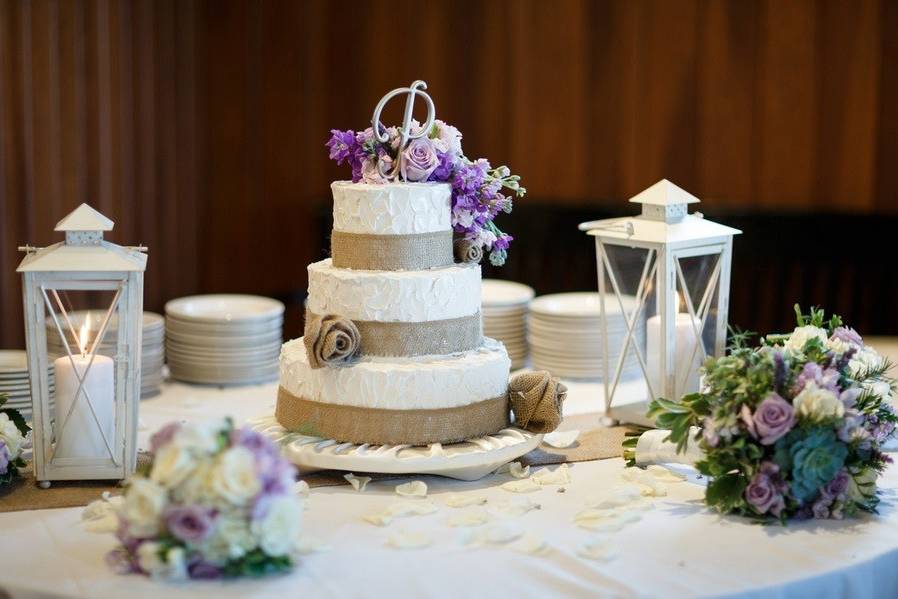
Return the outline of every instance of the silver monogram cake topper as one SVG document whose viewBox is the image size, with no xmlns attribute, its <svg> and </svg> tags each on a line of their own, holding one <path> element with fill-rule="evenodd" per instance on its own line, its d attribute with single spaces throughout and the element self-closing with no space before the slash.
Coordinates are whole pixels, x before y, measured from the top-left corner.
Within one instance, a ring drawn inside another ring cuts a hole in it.
<svg viewBox="0 0 898 599">
<path fill-rule="evenodd" d="M 375 108 L 372 119 L 372 127 L 375 139 L 379 142 L 385 143 L 390 139 L 387 131 L 380 121 L 382 111 L 388 102 L 397 95 L 407 94 L 405 109 L 402 125 L 396 128 L 400 134 L 400 142 L 396 152 L 398 158 L 410 141 L 426 136 L 433 126 L 435 118 L 435 107 L 430 95 L 423 90 L 427 90 L 427 83 L 421 80 L 416 80 L 408 87 L 394 89 L 382 97 Z M 417 131 L 411 131 L 415 97 L 422 97 L 427 105 L 427 117 L 423 126 Z M 385 166 L 383 162 L 378 161 L 378 171 L 383 176 L 394 180 L 399 172 L 400 159 L 396 159 L 390 170 L 384 172 Z"/>
</svg>

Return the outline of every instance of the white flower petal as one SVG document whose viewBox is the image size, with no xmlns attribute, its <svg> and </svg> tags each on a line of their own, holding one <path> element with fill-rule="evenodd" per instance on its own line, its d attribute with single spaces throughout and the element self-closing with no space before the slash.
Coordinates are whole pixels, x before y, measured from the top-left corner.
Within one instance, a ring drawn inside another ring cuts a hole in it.
<svg viewBox="0 0 898 599">
<path fill-rule="evenodd" d="M 367 484 L 372 480 L 371 477 L 356 477 L 354 474 L 350 473 L 345 475 L 344 474 L 344 479 L 348 481 L 349 483 L 356 491 L 361 492 L 365 491 Z"/>
<path fill-rule="evenodd" d="M 527 535 L 509 544 L 508 548 L 521 553 L 529 555 L 546 555 L 549 551 L 549 545 L 544 539 L 531 535 Z"/>
<path fill-rule="evenodd" d="M 303 536 L 297 543 L 296 550 L 299 554 L 304 555 L 329 551 L 333 548 L 317 538 L 310 536 Z"/>
<path fill-rule="evenodd" d="M 624 484 L 615 486 L 604 493 L 588 501 L 587 506 L 592 508 L 601 509 L 610 509 L 625 506 L 641 500 L 642 496 L 641 486 L 634 484 Z"/>
<path fill-rule="evenodd" d="M 637 510 L 625 510 L 627 511 L 613 510 L 586 509 L 575 515 L 574 520 L 575 524 L 579 527 L 598 532 L 616 532 L 623 529 L 627 525 L 638 521 L 643 517 Z"/>
<path fill-rule="evenodd" d="M 365 521 L 376 526 L 386 526 L 392 521 L 393 517 L 389 514 L 385 512 L 379 512 L 377 513 L 369 514 L 362 517 L 364 521 Z"/>
<path fill-rule="evenodd" d="M 484 510 L 468 510 L 463 512 L 454 514 L 447 520 L 447 525 L 454 528 L 463 527 L 473 527 L 480 526 L 489 521 L 489 516 Z"/>
<path fill-rule="evenodd" d="M 617 553 L 608 542 L 599 540 L 586 543 L 578 549 L 578 555 L 584 558 L 592 560 L 605 562 L 617 557 Z"/>
<path fill-rule="evenodd" d="M 646 469 L 657 481 L 671 483 L 686 481 L 686 475 L 678 472 L 675 472 L 661 465 L 649 465 Z"/>
<path fill-rule="evenodd" d="M 541 509 L 541 504 L 532 501 L 527 497 L 522 497 L 509 501 L 500 503 L 493 506 L 491 511 L 498 516 L 509 517 L 519 517 L 533 510 Z"/>
<path fill-rule="evenodd" d="M 416 515 L 427 515 L 435 512 L 439 509 L 433 502 L 427 501 L 422 502 L 418 501 L 404 501 L 392 504 L 386 509 L 386 513 L 394 517 L 402 517 Z"/>
<path fill-rule="evenodd" d="M 541 489 L 541 486 L 531 478 L 511 481 L 505 483 L 500 486 L 502 489 L 510 492 L 521 493 L 527 493 L 537 491 Z"/>
<path fill-rule="evenodd" d="M 294 493 L 304 498 L 309 496 L 310 492 L 310 488 L 307 482 L 303 480 L 295 482 L 293 489 Z"/>
<path fill-rule="evenodd" d="M 659 497 L 667 495 L 667 489 L 666 485 L 656 480 L 654 476 L 649 472 L 637 467 L 625 468 L 622 477 L 626 480 L 638 485 L 643 496 Z"/>
<path fill-rule="evenodd" d="M 580 432 L 579 430 L 572 430 L 570 431 L 556 431 L 545 435 L 542 441 L 543 443 L 555 448 L 567 448 L 573 445 L 579 436 Z"/>
<path fill-rule="evenodd" d="M 568 464 L 562 464 L 553 471 L 548 468 L 544 468 L 536 472 L 531 478 L 540 485 L 557 485 L 566 484 L 571 482 Z"/>
<path fill-rule="evenodd" d="M 427 492 L 428 488 L 425 482 L 420 480 L 410 481 L 410 482 L 398 485 L 395 489 L 395 491 L 398 495 L 406 497 L 418 497 L 422 498 L 427 496 Z"/>
<path fill-rule="evenodd" d="M 457 494 L 451 494 L 444 499 L 445 503 L 448 507 L 457 508 L 461 508 L 476 505 L 483 505 L 487 503 L 487 498 L 482 496 Z"/>
<path fill-rule="evenodd" d="M 515 478 L 520 479 L 526 478 L 530 476 L 530 465 L 523 466 L 521 462 L 516 461 L 509 464 L 509 474 Z"/>
<path fill-rule="evenodd" d="M 108 491 L 103 493 L 101 499 L 93 501 L 85 507 L 81 514 L 81 519 L 84 530 L 91 533 L 108 534 L 117 532 L 119 525 L 118 511 L 123 502 L 123 496 L 111 496 Z"/>
<path fill-rule="evenodd" d="M 399 531 L 387 538 L 386 545 L 396 549 L 422 549 L 432 545 L 432 537 L 427 533 L 419 531 Z"/>
<path fill-rule="evenodd" d="M 483 540 L 491 544 L 507 544 L 520 538 L 524 533 L 524 529 L 516 523 L 512 522 L 503 522 L 489 526 L 484 530 L 482 536 Z"/>
</svg>

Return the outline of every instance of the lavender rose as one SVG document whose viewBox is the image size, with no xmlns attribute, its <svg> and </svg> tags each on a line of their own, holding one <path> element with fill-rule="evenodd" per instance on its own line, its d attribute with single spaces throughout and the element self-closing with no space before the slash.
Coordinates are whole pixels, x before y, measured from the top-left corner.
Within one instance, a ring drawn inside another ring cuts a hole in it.
<svg viewBox="0 0 898 599">
<path fill-rule="evenodd" d="M 439 162 L 432 143 L 429 139 L 423 137 L 412 140 L 400 155 L 400 172 L 403 179 L 410 182 L 421 182 L 426 181 L 432 172 L 437 168 Z"/>
<path fill-rule="evenodd" d="M 164 518 L 167 529 L 174 536 L 185 542 L 200 542 L 208 538 L 215 529 L 215 517 L 210 509 L 198 506 L 183 506 L 181 507 L 173 507 L 167 510 Z"/>
<path fill-rule="evenodd" d="M 785 506 L 785 502 L 782 493 L 784 489 L 784 485 L 779 476 L 779 469 L 777 465 L 771 462 L 764 462 L 747 487 L 744 493 L 745 500 L 760 514 L 769 513 L 778 517 Z"/>
<path fill-rule="evenodd" d="M 9 466 L 10 456 L 8 448 L 4 440 L 0 440 L 0 475 L 4 475 L 7 474 Z"/>
<path fill-rule="evenodd" d="M 772 393 L 758 405 L 753 415 L 744 405 L 742 416 L 748 427 L 751 434 L 760 441 L 761 445 L 771 445 L 791 430 L 795 423 L 795 418 L 793 406 L 776 393 Z"/>
</svg>

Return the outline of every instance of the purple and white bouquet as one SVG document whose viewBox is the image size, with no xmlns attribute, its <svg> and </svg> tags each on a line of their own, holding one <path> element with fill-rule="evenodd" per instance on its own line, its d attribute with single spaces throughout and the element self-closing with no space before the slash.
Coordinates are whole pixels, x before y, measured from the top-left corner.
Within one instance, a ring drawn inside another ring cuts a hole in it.
<svg viewBox="0 0 898 599">
<path fill-rule="evenodd" d="M 381 173 L 394 172 L 398 164 L 399 178 L 409 182 L 432 182 L 449 183 L 452 187 L 452 209 L 451 222 L 455 232 L 489 254 L 490 263 L 499 266 L 504 264 L 512 236 L 502 232 L 493 221 L 501 213 L 510 213 L 513 205 L 512 196 L 523 197 L 527 190 L 520 185 L 520 176 L 512 175 L 507 166 L 492 167 L 486 159 L 469 160 L 463 153 L 461 143 L 462 135 L 457 128 L 440 120 L 436 120 L 427 135 L 412 140 L 401 149 L 401 133 L 396 127 L 382 128 L 388 135 L 387 142 L 378 142 L 371 127 L 359 132 L 333 130 L 327 144 L 330 158 L 338 164 L 348 163 L 352 170 L 352 181 L 383 185 L 391 180 Z M 411 133 L 419 133 L 422 125 L 412 120 Z"/>
<path fill-rule="evenodd" d="M 740 334 L 728 356 L 706 361 L 701 391 L 676 401 L 660 399 L 652 403 L 650 412 L 660 428 L 671 430 L 668 439 L 682 453 L 689 442 L 698 442 L 702 456 L 694 466 L 710 478 L 705 497 L 706 503 L 722 512 L 784 522 L 789 518 L 841 518 L 876 509 L 878 502 L 876 482 L 879 474 L 892 459 L 881 450 L 884 442 L 894 435 L 898 415 L 890 402 L 896 383 L 885 375 L 892 364 L 867 345 L 856 331 L 844 325 L 837 315 L 826 321 L 823 310 L 815 309 L 806 317 L 796 305 L 798 325 L 790 335 L 768 335 L 759 347 L 748 347 Z"/>
<path fill-rule="evenodd" d="M 280 453 L 277 447 L 263 435 L 245 428 L 238 429 L 227 419 L 200 424 L 169 424 L 154 434 L 151 440 L 152 462 L 129 479 L 117 511 L 119 525 L 116 535 L 121 544 L 109 554 L 110 564 L 121 573 L 138 573 L 167 580 L 200 579 L 259 575 L 290 570 L 300 534 L 303 507 L 300 498 L 293 492 L 296 470 Z"/>
<path fill-rule="evenodd" d="M 25 467 L 26 463 L 22 457 L 27 435 L 30 429 L 22 415 L 15 409 L 2 407 L 8 400 L 7 394 L 0 394 L 0 488 L 4 487 L 21 476 L 20 469 Z"/>
</svg>

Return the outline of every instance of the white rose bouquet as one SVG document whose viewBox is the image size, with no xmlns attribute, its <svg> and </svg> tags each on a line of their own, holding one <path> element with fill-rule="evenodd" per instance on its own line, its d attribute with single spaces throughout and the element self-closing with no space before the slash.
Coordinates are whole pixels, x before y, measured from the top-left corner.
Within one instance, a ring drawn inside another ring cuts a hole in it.
<svg viewBox="0 0 898 599">
<path fill-rule="evenodd" d="M 0 488 L 4 487 L 21 476 L 20 469 L 25 467 L 25 460 L 21 457 L 27 434 L 31 429 L 18 411 L 10 408 L 3 408 L 8 399 L 7 394 L 0 394 Z"/>
<path fill-rule="evenodd" d="M 290 569 L 299 537 L 303 506 L 300 497 L 293 493 L 296 471 L 267 437 L 248 429 L 236 429 L 228 419 L 201 424 L 169 424 L 154 434 L 151 440 L 152 462 L 128 481 L 118 512 L 119 524 L 117 537 L 122 544 L 110 553 L 109 562 L 120 573 L 138 573 L 168 580 L 258 576 Z"/>
</svg>

